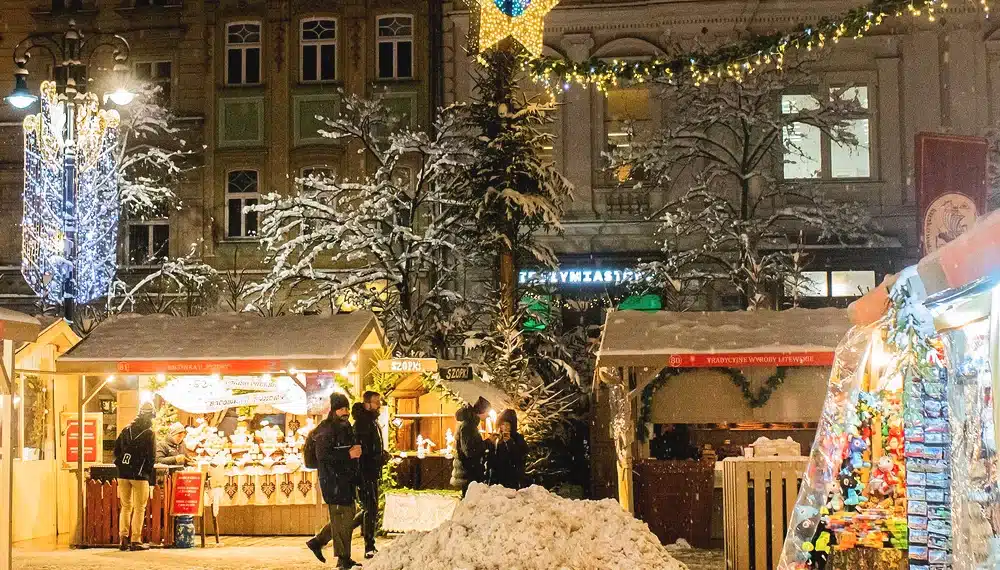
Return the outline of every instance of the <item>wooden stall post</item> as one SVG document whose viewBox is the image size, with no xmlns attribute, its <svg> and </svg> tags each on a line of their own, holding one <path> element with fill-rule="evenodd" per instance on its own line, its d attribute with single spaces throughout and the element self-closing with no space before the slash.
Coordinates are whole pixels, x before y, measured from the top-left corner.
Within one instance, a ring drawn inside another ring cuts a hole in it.
<svg viewBox="0 0 1000 570">
<path fill-rule="evenodd" d="M 5 339 L 0 341 L 2 345 L 2 362 L 0 362 L 0 375 L 3 392 L 0 401 L 2 408 L 2 421 L 0 425 L 0 446 L 2 446 L 2 469 L 0 469 L 0 493 L 3 497 L 0 502 L 4 506 L 0 512 L 3 548 L 0 548 L 0 568 L 8 570 L 12 567 L 13 509 L 13 457 L 14 443 L 12 439 L 12 424 L 14 380 L 14 365 L 13 342 Z"/>
</svg>

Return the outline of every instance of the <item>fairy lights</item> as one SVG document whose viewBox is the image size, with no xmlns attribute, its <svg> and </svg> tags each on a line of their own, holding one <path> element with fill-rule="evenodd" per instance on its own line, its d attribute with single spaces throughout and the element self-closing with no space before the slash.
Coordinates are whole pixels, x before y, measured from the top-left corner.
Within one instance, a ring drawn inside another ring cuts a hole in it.
<svg viewBox="0 0 1000 570">
<path fill-rule="evenodd" d="M 469 39 L 470 49 L 473 53 L 482 52 L 496 45 L 507 37 L 511 37 L 523 46 L 529 52 L 535 57 L 541 56 L 543 45 L 544 18 L 560 0 L 474 0 L 473 9 L 474 20 Z"/>
<path fill-rule="evenodd" d="M 843 39 L 859 39 L 892 16 L 900 17 L 907 14 L 915 18 L 925 18 L 930 22 L 938 22 L 942 12 L 948 8 L 948 3 L 942 0 L 875 0 L 869 4 L 852 9 L 838 18 L 824 18 L 813 24 L 805 25 L 793 32 L 756 36 L 744 41 L 726 45 L 712 52 L 688 53 L 668 59 L 660 58 L 644 62 L 593 59 L 581 62 L 543 57 L 539 57 L 526 63 L 527 71 L 551 93 L 561 90 L 567 90 L 569 85 L 594 86 L 601 91 L 623 85 L 629 85 L 652 81 L 675 83 L 681 81 L 689 81 L 697 86 L 723 79 L 741 81 L 764 65 L 782 69 L 786 52 L 790 49 L 803 49 L 810 51 L 826 47 L 829 42 L 838 43 Z M 989 0 L 978 0 L 979 8 L 988 18 L 990 13 Z"/>
<path fill-rule="evenodd" d="M 97 97 L 91 93 L 76 102 L 76 156 L 77 166 L 76 217 L 70 221 L 77 229 L 77 257 L 72 263 L 64 257 L 63 182 L 63 163 L 66 147 L 63 134 L 66 116 L 54 82 L 43 82 L 41 88 L 41 112 L 24 119 L 25 167 L 22 234 L 22 275 L 34 292 L 52 302 L 62 302 L 64 278 L 73 268 L 76 282 L 75 302 L 83 304 L 105 295 L 115 275 L 119 205 L 115 152 L 120 117 L 116 111 L 100 110 Z"/>
</svg>

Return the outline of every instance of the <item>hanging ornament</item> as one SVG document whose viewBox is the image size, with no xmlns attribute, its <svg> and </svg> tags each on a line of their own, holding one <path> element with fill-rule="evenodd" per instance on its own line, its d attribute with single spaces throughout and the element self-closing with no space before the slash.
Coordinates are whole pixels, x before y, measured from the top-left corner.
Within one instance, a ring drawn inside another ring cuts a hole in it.
<svg viewBox="0 0 1000 570">
<path fill-rule="evenodd" d="M 489 49 L 508 37 L 512 37 L 535 57 L 541 56 L 543 45 L 544 18 L 560 0 L 475 0 L 472 6 L 474 21 L 470 32 L 469 45 L 471 53 L 479 53 Z"/>
</svg>

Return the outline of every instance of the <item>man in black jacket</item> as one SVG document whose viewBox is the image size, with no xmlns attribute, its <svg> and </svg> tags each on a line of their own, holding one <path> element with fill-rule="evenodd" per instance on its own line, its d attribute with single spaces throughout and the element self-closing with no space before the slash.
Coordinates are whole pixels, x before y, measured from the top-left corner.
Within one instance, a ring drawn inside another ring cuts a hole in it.
<svg viewBox="0 0 1000 570">
<path fill-rule="evenodd" d="M 355 403 L 352 408 L 355 433 L 362 450 L 360 461 L 360 482 L 358 490 L 358 501 L 362 510 L 355 518 L 354 527 L 361 526 L 365 544 L 365 558 L 370 559 L 376 554 L 375 535 L 377 528 L 381 473 L 388 457 L 384 446 L 382 432 L 378 422 L 381 397 L 376 391 L 366 391 L 363 396 L 363 401 Z"/>
<path fill-rule="evenodd" d="M 358 459 L 363 454 L 347 418 L 350 413 L 348 398 L 342 394 L 334 393 L 331 397 L 331 414 L 308 435 L 303 452 L 306 466 L 318 468 L 320 488 L 330 514 L 330 521 L 307 545 L 321 562 L 326 562 L 321 550 L 332 538 L 339 569 L 350 569 L 358 564 L 351 559 L 351 537 L 355 512 L 355 497 L 359 474 Z"/>
<path fill-rule="evenodd" d="M 142 406 L 138 415 L 129 426 L 122 430 L 116 441 L 114 450 L 115 464 L 118 470 L 118 493 L 121 505 L 119 526 L 120 550 L 148 550 L 142 543 L 142 532 L 146 505 L 149 498 L 151 485 L 155 485 L 155 436 L 151 426 L 154 413 L 152 405 L 147 403 Z"/>
</svg>

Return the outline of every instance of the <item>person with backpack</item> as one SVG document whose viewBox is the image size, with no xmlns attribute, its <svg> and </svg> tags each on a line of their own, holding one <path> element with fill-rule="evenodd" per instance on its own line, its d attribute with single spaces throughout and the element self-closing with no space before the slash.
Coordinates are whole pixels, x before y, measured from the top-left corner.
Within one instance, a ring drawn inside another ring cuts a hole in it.
<svg viewBox="0 0 1000 570">
<path fill-rule="evenodd" d="M 317 535 L 305 544 L 320 562 L 326 562 L 321 549 L 332 540 L 339 570 L 346 570 L 359 565 L 351 557 L 351 539 L 356 511 L 355 500 L 360 474 L 358 460 L 363 453 L 348 419 L 350 412 L 350 402 L 344 394 L 334 393 L 330 396 L 331 412 L 307 437 L 303 451 L 304 462 L 307 468 L 317 469 L 320 487 L 324 501 L 329 506 L 330 522 Z"/>
<path fill-rule="evenodd" d="M 148 546 L 142 545 L 143 524 L 147 502 L 149 498 L 151 486 L 155 485 L 155 449 L 156 441 L 152 426 L 154 411 L 152 404 L 145 403 L 141 406 L 137 416 L 130 425 L 123 429 L 116 441 L 114 451 L 114 462 L 118 470 L 117 486 L 120 503 L 120 549 L 133 551 L 148 550 Z"/>
</svg>

